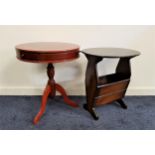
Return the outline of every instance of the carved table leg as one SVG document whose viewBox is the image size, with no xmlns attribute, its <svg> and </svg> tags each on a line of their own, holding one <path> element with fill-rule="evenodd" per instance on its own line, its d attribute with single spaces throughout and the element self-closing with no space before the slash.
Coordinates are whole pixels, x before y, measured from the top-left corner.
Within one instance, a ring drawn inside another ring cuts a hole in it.
<svg viewBox="0 0 155 155">
<path fill-rule="evenodd" d="M 42 101 L 41 105 L 40 110 L 33 120 L 34 124 L 37 124 L 44 112 L 45 112 L 47 100 L 49 95 L 54 98 L 56 94 L 56 90 L 60 92 L 64 98 L 64 101 L 70 105 L 70 106 L 74 107 L 78 107 L 78 105 L 76 103 L 69 99 L 64 89 L 60 85 L 55 83 L 54 77 L 55 71 L 54 73 L 54 68 L 53 64 L 48 64 L 47 70 L 47 74 L 49 79 L 47 85 L 45 89 L 42 97 Z"/>
<path fill-rule="evenodd" d="M 88 55 L 86 55 L 86 56 L 88 60 L 87 68 L 86 73 L 85 86 L 86 84 L 86 90 L 87 104 L 84 104 L 84 109 L 88 111 L 92 116 L 95 120 L 98 120 L 99 118 L 96 113 L 95 110 L 95 97 L 96 93 L 97 81 L 98 77 L 97 72 L 97 63 L 102 60 L 102 58 Z"/>
<path fill-rule="evenodd" d="M 84 103 L 83 108 L 89 112 L 95 120 L 98 120 L 100 118 L 96 115 L 98 114 L 95 112 L 95 108 L 93 107 L 89 108 L 87 104 L 85 104 Z"/>
<path fill-rule="evenodd" d="M 121 105 L 121 106 L 123 109 L 127 109 L 127 106 L 122 99 L 120 99 L 116 101 Z"/>
<path fill-rule="evenodd" d="M 56 84 L 56 89 L 59 93 L 60 91 L 60 93 L 63 97 L 65 102 L 69 105 L 73 107 L 78 107 L 78 105 L 70 99 L 68 97 L 63 87 L 56 83 L 55 86 Z"/>
<path fill-rule="evenodd" d="M 50 96 L 54 98 L 56 94 L 55 82 L 54 78 L 55 72 L 53 64 L 48 64 L 47 69 L 47 73 L 49 80 L 48 81 L 48 85 L 50 85 L 52 89 L 51 90 L 53 91 L 50 92 Z"/>
<path fill-rule="evenodd" d="M 33 124 L 37 124 L 39 121 L 44 112 L 45 112 L 47 100 L 49 95 L 51 92 L 51 87 L 47 84 L 46 88 L 45 89 L 42 97 L 42 101 L 41 105 L 40 110 L 36 116 L 35 117 L 33 122 L 35 123 Z"/>
<path fill-rule="evenodd" d="M 126 76 L 126 78 L 130 79 L 131 75 L 131 71 L 130 58 L 120 58 L 119 62 L 116 68 L 116 73 L 120 73 Z M 123 109 L 127 109 L 127 106 L 122 99 L 120 99 L 116 101 L 121 105 L 121 106 Z M 127 86 L 125 92 L 124 90 L 124 95 L 125 95 L 128 85 Z"/>
</svg>

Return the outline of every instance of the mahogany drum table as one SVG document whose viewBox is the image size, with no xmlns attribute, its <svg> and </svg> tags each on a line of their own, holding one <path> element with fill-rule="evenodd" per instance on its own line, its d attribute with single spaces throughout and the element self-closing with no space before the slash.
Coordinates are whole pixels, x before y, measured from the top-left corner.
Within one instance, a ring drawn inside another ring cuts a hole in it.
<svg viewBox="0 0 155 155">
<path fill-rule="evenodd" d="M 130 59 L 134 57 L 139 55 L 140 53 L 137 51 L 127 49 L 117 48 L 90 48 L 92 49 L 87 49 L 83 50 L 83 52 L 87 58 L 88 60 L 85 82 L 86 88 L 86 92 L 87 102 L 84 106 L 85 109 L 88 110 L 95 120 L 98 120 L 99 117 L 97 115 L 95 111 L 95 106 L 103 105 L 111 102 L 116 101 L 120 104 L 122 108 L 127 109 L 127 107 L 123 101 L 122 99 L 125 95 L 128 85 L 130 81 L 131 71 L 130 63 Z M 105 58 L 119 58 L 119 61 L 114 74 L 111 74 L 99 77 L 97 73 L 97 63 L 98 63 Z"/>
<path fill-rule="evenodd" d="M 54 77 L 54 72 L 55 72 L 54 68 L 53 63 L 59 63 L 61 62 L 73 60 L 79 57 L 79 46 L 75 44 L 66 43 L 56 42 L 36 42 L 32 43 L 29 43 L 17 45 L 15 48 L 16 48 L 17 59 L 28 62 L 37 63 L 46 63 L 48 64 L 47 69 L 48 81 L 42 97 L 42 101 L 41 105 L 40 110 L 33 120 L 34 124 L 38 123 L 38 122 L 45 111 L 48 96 L 54 97 L 56 95 L 56 91 L 60 92 L 60 93 L 63 97 L 65 102 L 69 105 L 73 107 L 78 107 L 78 105 L 76 103 L 69 99 L 65 91 L 62 86 L 55 82 Z"/>
</svg>

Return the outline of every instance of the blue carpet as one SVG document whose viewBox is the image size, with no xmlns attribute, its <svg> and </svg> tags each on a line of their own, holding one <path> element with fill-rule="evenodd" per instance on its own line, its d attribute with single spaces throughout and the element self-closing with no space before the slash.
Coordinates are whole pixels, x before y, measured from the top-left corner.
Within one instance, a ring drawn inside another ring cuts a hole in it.
<svg viewBox="0 0 155 155">
<path fill-rule="evenodd" d="M 41 96 L 0 96 L 0 129 L 3 130 L 63 130 L 147 130 L 155 130 L 155 96 L 147 96 L 143 97 L 139 96 L 127 97 L 124 100 L 128 106 L 127 110 L 122 109 L 118 104 L 114 102 L 114 103 L 102 106 L 96 108 L 96 111 L 101 118 L 97 121 L 93 120 L 89 113 L 83 109 L 83 105 L 85 102 L 85 97 L 77 96 L 72 96 L 71 98 L 78 103 L 80 107 L 75 109 L 65 104 L 64 103 L 61 97 L 57 97 L 53 100 L 49 98 L 46 111 L 41 120 L 37 125 L 33 125 L 32 122 L 33 118 L 38 111 L 40 107 Z"/>
</svg>

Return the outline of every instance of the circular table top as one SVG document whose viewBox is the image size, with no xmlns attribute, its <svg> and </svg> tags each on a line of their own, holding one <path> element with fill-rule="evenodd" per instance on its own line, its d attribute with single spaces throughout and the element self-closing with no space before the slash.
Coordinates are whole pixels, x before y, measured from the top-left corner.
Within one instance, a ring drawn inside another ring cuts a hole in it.
<svg viewBox="0 0 155 155">
<path fill-rule="evenodd" d="M 89 55 L 101 57 L 112 58 L 124 58 L 128 57 L 129 58 L 134 57 L 140 55 L 140 52 L 134 50 L 121 48 L 90 48 L 82 50 L 84 54 Z"/>
<path fill-rule="evenodd" d="M 80 49 L 79 45 L 74 44 L 70 43 L 58 42 L 33 42 L 31 43 L 20 44 L 16 46 L 15 45 L 17 56 L 17 58 L 23 61 L 43 63 L 50 62 L 59 62 L 71 60 L 77 58 L 79 55 L 79 49 Z"/>
</svg>

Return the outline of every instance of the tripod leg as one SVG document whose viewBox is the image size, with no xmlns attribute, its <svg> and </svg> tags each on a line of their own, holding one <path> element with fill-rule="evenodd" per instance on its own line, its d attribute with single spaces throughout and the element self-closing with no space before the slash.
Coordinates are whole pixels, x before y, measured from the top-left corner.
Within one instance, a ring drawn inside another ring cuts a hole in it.
<svg viewBox="0 0 155 155">
<path fill-rule="evenodd" d="M 69 105 L 73 107 L 78 107 L 78 106 L 75 102 L 68 98 L 67 94 L 62 86 L 56 83 L 56 85 L 55 83 L 56 89 L 59 93 L 60 91 L 60 93 L 63 97 L 65 102 Z"/>
<path fill-rule="evenodd" d="M 33 122 L 35 123 L 33 124 L 37 124 L 45 111 L 48 97 L 51 92 L 51 88 L 48 84 L 45 89 L 42 97 L 42 101 L 41 105 L 40 110 L 36 116 L 35 117 Z"/>
</svg>

